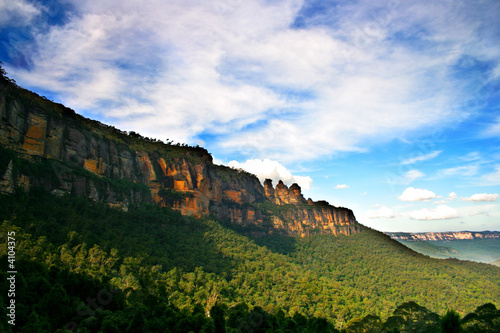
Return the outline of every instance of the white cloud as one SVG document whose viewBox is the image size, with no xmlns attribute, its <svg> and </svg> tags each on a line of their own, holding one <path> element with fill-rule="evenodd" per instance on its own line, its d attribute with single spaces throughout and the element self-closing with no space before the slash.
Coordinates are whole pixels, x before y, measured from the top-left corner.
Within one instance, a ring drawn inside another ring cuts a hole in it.
<svg viewBox="0 0 500 333">
<path fill-rule="evenodd" d="M 498 199 L 499 195 L 500 194 L 493 194 L 483 193 L 481 194 L 475 194 L 470 197 L 462 198 L 462 200 L 467 201 L 481 202 L 488 201 L 495 201 Z"/>
<path fill-rule="evenodd" d="M 219 165 L 223 165 L 224 164 L 223 160 L 219 159 L 215 157 L 213 157 L 213 164 Z"/>
<path fill-rule="evenodd" d="M 2 0 L 0 3 L 0 27 L 9 25 L 20 26 L 29 24 L 36 16 L 40 14 L 41 10 L 34 4 L 27 1 L 21 0 Z"/>
<path fill-rule="evenodd" d="M 434 202 L 434 203 L 439 204 L 448 203 L 446 202 L 452 201 L 457 198 L 457 194 L 455 192 L 451 192 L 451 194 L 450 192 L 448 198 L 446 198 L 446 199 Z"/>
<path fill-rule="evenodd" d="M 479 152 L 471 152 L 464 156 L 460 157 L 461 160 L 469 162 L 471 161 L 475 161 L 481 159 L 481 156 Z"/>
<path fill-rule="evenodd" d="M 489 216 L 494 215 L 496 210 L 498 212 L 499 205 L 493 204 L 490 204 L 486 205 L 481 205 L 477 206 L 477 205 L 466 207 L 462 207 L 460 208 L 462 215 L 475 216 L 481 215 L 485 216 Z"/>
<path fill-rule="evenodd" d="M 490 186 L 495 186 L 500 185 L 500 167 L 496 167 L 495 172 L 494 172 L 481 176 L 480 181 L 481 185 Z"/>
<path fill-rule="evenodd" d="M 438 3 L 377 3 L 362 1 L 356 6 L 340 3 L 327 15 L 316 14 L 304 20 L 306 25 L 299 29 L 292 28 L 304 2 L 298 0 L 270 1 L 169 1 L 151 0 L 146 4 L 140 1 L 110 2 L 94 0 L 74 1 L 75 11 L 67 22 L 34 32 L 36 45 L 14 45 L 25 56 L 36 49 L 30 70 L 6 68 L 19 84 L 32 88 L 39 87 L 53 92 L 68 106 L 93 114 L 125 130 L 136 130 L 145 136 L 194 143 L 202 132 L 221 136 L 213 145 L 229 153 L 243 150 L 250 157 L 270 157 L 282 161 L 317 158 L 341 151 L 363 151 L 369 144 L 393 139 L 408 131 L 415 131 L 427 126 L 465 120 L 468 111 L 453 112 L 453 106 L 472 95 L 475 86 L 449 75 L 449 68 L 465 55 L 480 58 L 497 66 L 500 53 L 497 47 L 486 47 L 489 36 L 485 27 L 495 26 L 497 18 L 478 14 L 496 12 L 498 4 Z M 414 49 L 408 37 L 433 46 Z M 382 9 L 390 11 L 383 21 L 374 15 Z M 415 162 L 434 157 L 435 153 L 414 157 Z"/>
<path fill-rule="evenodd" d="M 445 205 L 439 205 L 433 209 L 423 209 L 410 212 L 409 215 L 412 219 L 421 220 L 438 220 L 447 219 L 458 218 L 459 216 L 458 212 L 453 208 Z"/>
<path fill-rule="evenodd" d="M 433 192 L 429 190 L 423 189 L 418 189 L 411 187 L 407 187 L 399 197 L 398 195 L 398 200 L 405 201 L 424 201 L 436 198 L 436 194 Z"/>
<path fill-rule="evenodd" d="M 485 130 L 483 134 L 486 136 L 491 136 L 498 137 L 500 134 L 500 117 L 497 117 L 493 123 L 489 125 L 487 129 Z"/>
<path fill-rule="evenodd" d="M 406 159 L 401 162 L 401 164 L 405 165 L 410 164 L 414 164 L 414 163 L 428 160 L 432 159 L 438 156 L 442 151 L 434 151 L 434 152 L 427 154 L 422 154 L 418 156 Z"/>
<path fill-rule="evenodd" d="M 406 174 L 404 178 L 405 180 L 405 184 L 408 184 L 412 182 L 417 179 L 425 176 L 425 174 L 418 170 L 409 170 Z"/>
<path fill-rule="evenodd" d="M 258 159 L 252 159 L 242 163 L 235 161 L 230 161 L 227 165 L 238 170 L 240 168 L 257 176 L 262 183 L 266 179 L 272 179 L 275 186 L 280 179 L 289 186 L 296 182 L 304 191 L 310 189 L 313 180 L 309 177 L 292 175 L 290 171 L 279 162 L 267 159 L 262 160 Z"/>
<path fill-rule="evenodd" d="M 368 210 L 366 214 L 367 218 L 372 219 L 389 218 L 393 218 L 396 216 L 395 215 L 391 209 L 385 206 L 381 206 L 379 209 L 375 210 Z"/>
<path fill-rule="evenodd" d="M 345 184 L 340 184 L 338 185 L 337 185 L 333 188 L 336 189 L 345 189 L 349 188 L 349 186 Z"/>
<path fill-rule="evenodd" d="M 425 176 L 425 174 L 420 171 L 416 169 L 414 169 L 406 172 L 400 175 L 396 175 L 396 176 L 392 175 L 390 176 L 388 175 L 387 181 L 392 184 L 396 184 L 407 185 L 414 181 L 415 180 L 421 178 Z"/>
<path fill-rule="evenodd" d="M 478 172 L 478 165 L 466 165 L 468 166 L 463 166 L 457 167 L 438 170 L 438 177 L 455 176 L 457 175 L 462 176 L 473 176 L 477 174 Z"/>
</svg>

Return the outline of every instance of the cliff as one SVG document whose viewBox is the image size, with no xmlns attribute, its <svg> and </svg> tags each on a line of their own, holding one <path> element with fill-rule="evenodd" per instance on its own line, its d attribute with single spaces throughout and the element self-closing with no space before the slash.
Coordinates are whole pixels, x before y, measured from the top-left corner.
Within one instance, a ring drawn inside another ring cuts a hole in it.
<svg viewBox="0 0 500 333">
<path fill-rule="evenodd" d="M 0 192 L 12 194 L 21 189 L 28 192 L 35 188 L 42 188 L 58 196 L 69 194 L 89 197 L 126 211 L 131 204 L 152 203 L 177 210 L 183 214 L 199 217 L 210 216 L 244 226 L 256 225 L 266 232 L 280 232 L 285 234 L 306 236 L 313 233 L 351 234 L 361 230 L 351 210 L 332 206 L 325 202 L 315 202 L 303 198 L 300 187 L 296 184 L 288 187 L 280 181 L 274 190 L 269 180 L 262 186 L 255 175 L 212 164 L 212 156 L 204 148 L 167 144 L 132 133 L 127 133 L 93 120 L 86 119 L 69 109 L 21 88 L 4 78 L 0 78 L 0 142 L 2 149 L 0 163 Z"/>
<path fill-rule="evenodd" d="M 485 239 L 496 239 L 500 238 L 500 232 L 489 231 L 479 232 L 462 231 L 460 232 L 438 232 L 416 233 L 387 233 L 390 237 L 397 240 L 414 241 L 445 241 L 462 240 Z"/>
</svg>

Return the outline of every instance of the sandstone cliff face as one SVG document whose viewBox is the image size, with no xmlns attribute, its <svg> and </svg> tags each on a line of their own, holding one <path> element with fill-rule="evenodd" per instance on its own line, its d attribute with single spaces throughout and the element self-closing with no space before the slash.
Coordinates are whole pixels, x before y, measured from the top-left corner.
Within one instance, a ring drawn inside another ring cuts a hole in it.
<svg viewBox="0 0 500 333">
<path fill-rule="evenodd" d="M 271 218 L 274 228 L 278 229 L 283 228 L 289 230 L 293 233 L 303 236 L 307 236 L 313 233 L 319 233 L 344 234 L 348 235 L 360 231 L 360 227 L 356 222 L 353 212 L 349 209 L 340 207 L 336 207 L 329 205 L 326 201 L 313 202 L 310 198 L 306 201 L 302 195 L 300 186 L 297 184 L 292 184 L 289 189 L 281 180 L 273 190 L 271 180 L 267 179 L 264 183 L 265 194 L 272 203 L 282 207 L 277 214 L 272 214 Z"/>
<path fill-rule="evenodd" d="M 0 175 L 0 192 L 12 193 L 20 187 L 27 191 L 34 187 L 42 187 L 57 195 L 73 194 L 90 197 L 94 200 L 107 202 L 111 206 L 127 210 L 130 204 L 148 202 L 178 210 L 183 214 L 199 217 L 212 215 L 219 219 L 242 225 L 256 225 L 267 227 L 269 232 L 278 231 L 287 234 L 304 236 L 316 232 L 320 233 L 349 234 L 360 230 L 351 210 L 331 206 L 323 202 L 317 203 L 303 199 L 300 187 L 295 184 L 289 188 L 280 181 L 274 190 L 270 181 L 266 181 L 263 187 L 255 176 L 213 164 L 211 156 L 204 149 L 169 145 L 139 138 L 77 115 L 71 110 L 43 99 L 0 79 L 0 143 L 2 147 L 18 154 L 5 164 Z M 33 173 L 30 168 L 15 168 L 12 163 L 16 158 L 32 165 L 41 165 L 40 172 Z M 268 207 L 282 207 L 276 212 Z"/>
</svg>

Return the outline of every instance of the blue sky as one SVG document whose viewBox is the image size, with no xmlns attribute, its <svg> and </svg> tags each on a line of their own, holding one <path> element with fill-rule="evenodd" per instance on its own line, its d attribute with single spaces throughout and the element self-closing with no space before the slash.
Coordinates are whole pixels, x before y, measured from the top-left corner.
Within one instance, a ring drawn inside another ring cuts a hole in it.
<svg viewBox="0 0 500 333">
<path fill-rule="evenodd" d="M 382 231 L 412 231 L 500 230 L 500 8 L 499 1 L 266 1 L 221 0 L 209 1 L 97 1 L 58 0 L 54 1 L 0 0 L 0 58 L 10 77 L 22 86 L 70 107 L 85 116 L 150 137 L 205 146 L 217 162 L 254 172 L 261 178 L 283 179 L 287 184 L 300 183 L 305 197 L 351 208 L 361 223 Z"/>
</svg>

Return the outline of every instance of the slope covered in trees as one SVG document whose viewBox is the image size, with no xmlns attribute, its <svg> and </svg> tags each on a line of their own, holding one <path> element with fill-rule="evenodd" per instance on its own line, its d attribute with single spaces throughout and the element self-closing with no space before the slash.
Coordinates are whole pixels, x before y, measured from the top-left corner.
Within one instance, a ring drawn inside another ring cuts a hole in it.
<svg viewBox="0 0 500 333">
<path fill-rule="evenodd" d="M 20 88 L 8 79 L 0 65 L 0 74 L 4 90 L 2 99 L 3 145 L 0 149 L 0 184 L 5 194 L 0 194 L 0 284 L 2 305 L 0 315 L 16 325 L 0 320 L 0 332 L 337 332 L 451 331 L 461 327 L 468 332 L 497 332 L 500 327 L 500 315 L 495 304 L 500 298 L 500 267 L 456 260 L 436 260 L 420 255 L 382 234 L 359 225 L 350 213 L 331 224 L 331 233 L 342 223 L 352 226 L 338 236 L 316 232 L 270 233 L 270 215 L 286 217 L 301 207 L 302 211 L 294 227 L 300 227 L 304 216 L 312 216 L 310 209 L 349 212 L 326 204 L 312 205 L 276 205 L 270 200 L 246 202 L 241 180 L 244 176 L 254 188 L 262 189 L 255 177 L 222 167 L 211 166 L 221 192 L 205 203 L 216 212 L 231 212 L 236 219 L 216 219 L 205 213 L 198 219 L 181 215 L 182 209 L 160 208 L 165 201 L 184 202 L 204 196 L 187 179 L 208 179 L 210 173 L 193 171 L 212 159 L 204 148 L 167 144 L 132 133 L 126 133 L 77 115 L 71 110 Z M 162 149 L 167 159 L 173 157 L 193 165 L 172 167 L 170 171 L 153 156 Z M 156 179 L 152 161 L 166 177 L 162 186 L 156 188 L 158 197 L 152 196 Z M 234 223 L 243 211 L 259 223 Z M 7 306 L 15 299 L 15 317 Z M 62 124 L 46 132 L 52 121 Z M 106 145 L 121 148 L 104 158 L 111 150 Z M 14 285 L 9 270 L 16 269 Z M 113 168 L 104 173 L 107 160 Z M 58 159 L 63 148 L 67 159 Z M 289 236 L 298 234 L 311 236 L 302 238 Z M 315 226 L 325 226 L 320 218 Z M 152 154 L 138 154 L 141 149 Z"/>
<path fill-rule="evenodd" d="M 54 332 L 60 329 L 78 327 L 81 332 L 109 332 L 162 331 L 159 327 L 178 332 L 197 331 L 257 331 L 300 330 L 323 332 L 346 328 L 355 331 L 370 325 L 381 328 L 385 325 L 409 325 L 409 319 L 394 312 L 408 306 L 421 315 L 412 325 L 431 315 L 433 325 L 440 325 L 441 320 L 437 314 L 444 315 L 448 309 L 454 309 L 463 317 L 480 306 L 500 299 L 499 267 L 455 260 L 436 260 L 417 254 L 382 234 L 368 229 L 351 236 L 320 235 L 306 238 L 271 236 L 252 239 L 209 219 L 187 218 L 174 211 L 150 205 L 133 207 L 126 213 L 82 197 L 67 196 L 59 199 L 41 191 L 1 197 L 2 238 L 9 231 L 16 232 L 18 269 L 17 325 L 4 328 L 25 331 L 34 326 L 37 332 Z M 467 319 L 481 324 L 482 317 L 471 315 Z M 489 308 L 488 316 L 498 319 L 496 309 Z M 3 238 L 1 254 L 7 253 L 6 242 Z M 5 255 L 0 261 L 4 266 L 7 261 Z"/>
</svg>

